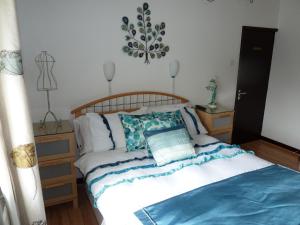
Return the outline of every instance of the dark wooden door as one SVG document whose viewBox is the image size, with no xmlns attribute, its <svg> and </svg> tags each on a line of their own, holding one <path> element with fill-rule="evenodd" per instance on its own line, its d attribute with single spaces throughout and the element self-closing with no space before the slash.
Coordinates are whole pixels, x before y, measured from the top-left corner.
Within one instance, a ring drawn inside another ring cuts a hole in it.
<svg viewBox="0 0 300 225">
<path fill-rule="evenodd" d="M 232 139 L 234 143 L 238 144 L 257 139 L 261 134 L 267 92 L 272 58 L 274 39 L 277 29 L 250 27 L 243 27 L 242 34 L 239 65 L 237 85 L 235 104 L 235 110 L 233 134 Z"/>
</svg>

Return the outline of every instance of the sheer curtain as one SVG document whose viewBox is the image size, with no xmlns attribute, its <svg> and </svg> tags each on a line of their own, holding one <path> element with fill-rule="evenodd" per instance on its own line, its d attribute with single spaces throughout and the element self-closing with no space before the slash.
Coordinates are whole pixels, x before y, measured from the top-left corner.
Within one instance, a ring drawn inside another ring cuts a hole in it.
<svg viewBox="0 0 300 225">
<path fill-rule="evenodd" d="M 10 220 L 7 207 L 5 199 L 2 193 L 1 188 L 0 189 L 0 225 L 7 225 L 11 224 L 10 221 Z"/>
<path fill-rule="evenodd" d="M 12 225 L 46 225 L 45 213 L 39 173 L 37 163 L 32 127 L 27 101 L 24 82 L 22 63 L 16 14 L 15 4 L 15 0 L 0 0 L 0 185 L 6 202 L 10 217 L 10 221 Z"/>
</svg>

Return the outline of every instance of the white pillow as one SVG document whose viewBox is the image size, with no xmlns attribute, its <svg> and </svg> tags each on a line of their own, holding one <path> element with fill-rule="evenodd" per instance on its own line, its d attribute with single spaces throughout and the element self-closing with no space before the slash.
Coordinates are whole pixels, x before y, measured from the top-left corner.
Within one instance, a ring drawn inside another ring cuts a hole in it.
<svg viewBox="0 0 300 225">
<path fill-rule="evenodd" d="M 183 117 L 184 121 L 185 122 L 190 135 L 194 136 L 195 135 L 205 134 L 209 133 L 207 131 L 201 122 L 194 108 L 190 107 L 190 103 L 185 103 L 183 104 L 164 105 L 158 106 L 149 106 L 147 111 L 149 112 L 147 113 L 154 112 L 164 112 L 180 110 Z"/>
<path fill-rule="evenodd" d="M 189 131 L 192 136 L 194 135 L 207 134 L 208 132 L 201 122 L 194 108 L 189 107 L 185 107 L 181 109 L 181 111 L 183 116 Z"/>
<path fill-rule="evenodd" d="M 94 113 L 88 113 L 85 115 L 81 116 L 73 121 L 74 125 L 75 133 L 77 144 L 79 148 L 80 154 L 81 155 L 85 153 L 95 151 L 93 152 L 106 151 L 114 148 L 112 140 L 110 137 L 110 132 L 107 128 L 102 119 L 98 114 Z"/>
<path fill-rule="evenodd" d="M 78 148 L 81 148 L 82 144 L 82 140 L 79 129 L 80 125 L 79 119 L 80 121 L 80 117 L 78 118 L 77 118 L 73 120 L 73 124 L 75 136 L 76 143 Z"/>
<path fill-rule="evenodd" d="M 88 124 L 88 120 L 87 116 L 83 115 L 73 120 L 74 127 L 76 140 L 80 155 L 92 151 L 92 148 L 91 143 L 89 138 L 90 134 L 90 132 L 88 128 L 89 126 Z"/>
<path fill-rule="evenodd" d="M 136 111 L 130 112 L 132 113 L 125 112 L 121 112 L 109 114 L 102 115 L 107 119 L 111 132 L 112 132 L 113 139 L 115 143 L 115 149 L 124 148 L 126 149 L 126 143 L 125 139 L 124 130 L 120 119 L 118 114 L 123 114 L 140 115 L 146 113 L 147 113 L 148 107 L 142 107 L 142 108 Z"/>
<path fill-rule="evenodd" d="M 103 115 L 107 120 L 109 125 L 109 129 L 111 130 L 114 142 L 115 142 L 115 149 L 126 147 L 124 131 L 123 132 L 123 127 L 119 118 L 118 113 L 114 113 L 110 114 L 107 114 Z"/>
<path fill-rule="evenodd" d="M 97 152 L 105 151 L 114 149 L 114 145 L 112 137 L 111 132 L 108 128 L 103 119 L 99 114 L 95 113 L 87 113 L 87 115 L 89 123 L 89 129 L 91 133 L 89 139 L 90 137 L 92 147 L 92 151 Z"/>
</svg>

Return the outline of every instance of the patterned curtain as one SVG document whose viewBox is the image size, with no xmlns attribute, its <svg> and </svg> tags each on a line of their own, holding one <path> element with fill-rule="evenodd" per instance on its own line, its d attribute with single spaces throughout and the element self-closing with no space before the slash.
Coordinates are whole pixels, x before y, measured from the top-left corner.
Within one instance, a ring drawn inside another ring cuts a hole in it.
<svg viewBox="0 0 300 225">
<path fill-rule="evenodd" d="M 10 223 L 10 221 L 8 213 L 5 199 L 2 193 L 2 192 L 0 187 L 0 224 L 3 225 L 1 224 L 5 225 L 3 224 L 9 225 Z"/>
<path fill-rule="evenodd" d="M 46 225 L 45 213 L 39 173 L 38 168 L 31 122 L 25 89 L 22 64 L 18 30 L 15 4 L 15 0 L 0 0 L 0 185 L 9 210 L 10 220 L 12 225 Z"/>
</svg>

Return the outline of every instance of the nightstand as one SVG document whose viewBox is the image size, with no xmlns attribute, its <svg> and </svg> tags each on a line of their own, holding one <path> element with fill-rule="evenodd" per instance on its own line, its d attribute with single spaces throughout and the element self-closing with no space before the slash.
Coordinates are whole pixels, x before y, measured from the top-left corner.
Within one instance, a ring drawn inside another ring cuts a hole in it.
<svg viewBox="0 0 300 225">
<path fill-rule="evenodd" d="M 35 123 L 33 124 L 36 148 L 38 158 L 40 175 L 41 179 L 43 195 L 46 207 L 67 202 L 73 202 L 73 207 L 78 208 L 77 194 L 76 171 L 74 166 L 75 156 L 75 142 L 73 128 L 68 121 L 62 121 L 61 126 L 57 127 L 55 122 L 47 122 L 45 128 L 40 128 L 40 123 Z"/>
<path fill-rule="evenodd" d="M 231 143 L 231 139 L 233 126 L 233 121 L 234 111 L 220 106 L 214 110 L 212 110 L 204 106 L 196 106 L 196 110 L 199 117 L 201 121 L 207 130 L 209 135 L 214 137 L 222 141 L 227 143 Z"/>
</svg>

